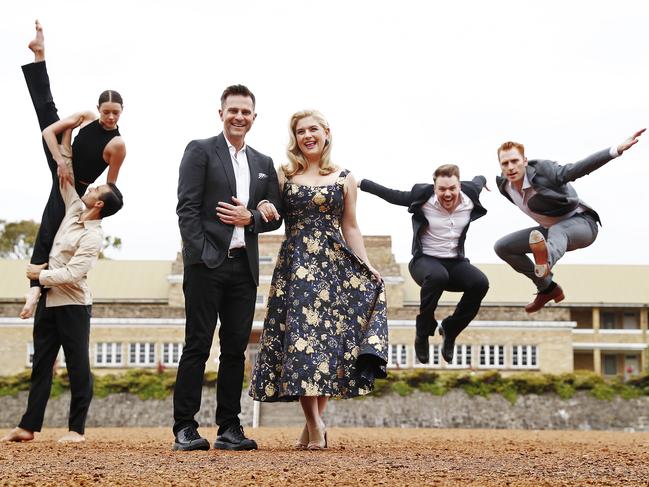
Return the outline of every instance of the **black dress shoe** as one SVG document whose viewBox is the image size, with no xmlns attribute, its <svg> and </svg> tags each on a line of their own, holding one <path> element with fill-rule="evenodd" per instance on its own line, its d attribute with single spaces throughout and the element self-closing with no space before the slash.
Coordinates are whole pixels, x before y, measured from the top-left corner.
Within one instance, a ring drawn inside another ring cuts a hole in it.
<svg viewBox="0 0 649 487">
<path fill-rule="evenodd" d="M 197 430 L 194 426 L 188 426 L 176 432 L 175 441 L 173 445 L 173 450 L 189 451 L 198 450 L 209 450 L 210 445 L 208 440 L 200 436 Z"/>
<path fill-rule="evenodd" d="M 450 334 L 446 333 L 444 326 L 444 321 L 440 325 L 440 333 L 443 337 L 442 350 L 441 352 L 444 359 L 447 363 L 451 363 L 453 359 L 455 348 L 455 338 L 451 338 Z"/>
<path fill-rule="evenodd" d="M 258 447 L 255 441 L 246 437 L 245 436 L 242 425 L 233 425 L 229 427 L 222 433 L 218 435 L 214 444 L 214 449 L 231 450 L 256 450 Z"/>
<path fill-rule="evenodd" d="M 426 364 L 429 362 L 429 345 L 428 336 L 424 336 L 416 335 L 414 345 L 417 358 L 421 364 Z"/>
</svg>

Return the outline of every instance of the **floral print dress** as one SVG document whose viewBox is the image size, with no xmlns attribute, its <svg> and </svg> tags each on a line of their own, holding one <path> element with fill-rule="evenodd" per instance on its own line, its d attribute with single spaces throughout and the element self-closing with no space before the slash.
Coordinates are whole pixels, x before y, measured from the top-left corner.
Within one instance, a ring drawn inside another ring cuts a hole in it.
<svg viewBox="0 0 649 487">
<path fill-rule="evenodd" d="M 286 237 L 281 246 L 271 285 L 266 316 L 260 340 L 260 348 L 254 368 L 249 394 L 257 401 L 295 401 L 301 396 L 353 397 L 371 392 L 374 382 L 359 375 L 359 368 L 371 367 L 376 377 L 385 377 L 388 343 L 387 317 L 384 284 L 376 279 L 365 264 L 347 246 L 341 234 L 341 222 L 344 204 L 344 184 L 348 171 L 344 170 L 333 184 L 322 186 L 306 186 L 286 181 L 283 190 L 283 203 Z"/>
</svg>

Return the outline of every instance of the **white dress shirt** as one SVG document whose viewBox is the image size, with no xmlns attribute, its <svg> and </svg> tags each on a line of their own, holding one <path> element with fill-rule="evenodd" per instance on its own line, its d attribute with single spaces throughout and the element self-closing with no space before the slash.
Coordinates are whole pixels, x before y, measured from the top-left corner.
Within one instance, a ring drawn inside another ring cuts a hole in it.
<svg viewBox="0 0 649 487">
<path fill-rule="evenodd" d="M 249 198 L 250 176 L 250 172 L 246 152 L 246 144 L 238 151 L 225 136 L 226 142 L 228 146 L 234 171 L 236 186 L 236 198 L 241 201 L 243 205 L 247 207 Z M 229 248 L 232 249 L 245 247 L 245 232 L 243 226 L 235 226 Z"/>
<path fill-rule="evenodd" d="M 470 215 L 474 205 L 470 198 L 460 191 L 460 202 L 454 211 L 449 213 L 441 204 L 434 193 L 422 207 L 424 215 L 428 221 L 428 225 L 420 235 L 423 254 L 440 258 L 457 258 L 459 239 L 470 220 Z"/>
</svg>

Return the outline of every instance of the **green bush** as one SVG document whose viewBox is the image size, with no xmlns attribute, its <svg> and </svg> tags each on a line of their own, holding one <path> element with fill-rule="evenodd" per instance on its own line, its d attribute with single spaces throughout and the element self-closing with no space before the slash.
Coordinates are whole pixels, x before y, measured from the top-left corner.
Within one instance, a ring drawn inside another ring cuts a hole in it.
<svg viewBox="0 0 649 487">
<path fill-rule="evenodd" d="M 407 396 L 413 393 L 415 389 L 409 385 L 406 381 L 401 380 L 393 382 L 391 387 L 394 392 L 403 397 Z"/>
<path fill-rule="evenodd" d="M 513 404 L 520 395 L 553 393 L 565 399 L 572 398 L 577 391 L 586 391 L 592 396 L 602 400 L 610 400 L 617 396 L 628 399 L 649 395 L 649 373 L 624 382 L 620 379 L 607 380 L 591 372 L 579 371 L 575 373 L 555 375 L 524 372 L 504 377 L 499 372 L 491 371 L 478 373 L 471 371 L 433 371 L 426 369 L 416 369 L 403 371 L 390 371 L 386 379 L 376 379 L 372 395 L 376 397 L 392 392 L 404 397 L 417 390 L 434 395 L 442 395 L 453 389 L 460 389 L 473 396 L 477 395 L 487 397 L 492 394 L 499 394 Z M 135 394 L 142 399 L 163 399 L 172 394 L 176 378 L 176 370 L 165 371 L 135 369 L 119 374 L 94 376 L 94 392 L 96 397 L 105 397 L 110 394 L 119 393 Z M 0 396 L 14 395 L 29 389 L 30 370 L 12 376 L 0 377 Z M 51 396 L 56 397 L 70 388 L 67 372 L 63 371 L 53 377 Z M 217 372 L 206 372 L 202 383 L 208 387 L 215 387 Z M 243 389 L 248 389 L 249 379 L 245 378 Z"/>
</svg>

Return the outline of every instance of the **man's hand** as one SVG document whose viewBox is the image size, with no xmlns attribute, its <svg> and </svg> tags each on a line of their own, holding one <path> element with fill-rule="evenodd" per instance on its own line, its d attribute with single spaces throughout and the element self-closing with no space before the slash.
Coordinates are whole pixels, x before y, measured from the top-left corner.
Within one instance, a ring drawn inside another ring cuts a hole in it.
<svg viewBox="0 0 649 487">
<path fill-rule="evenodd" d="M 45 264 L 28 264 L 26 272 L 26 277 L 31 280 L 39 280 L 40 274 L 43 269 L 47 268 L 48 264 L 44 263 Z"/>
<path fill-rule="evenodd" d="M 59 180 L 60 185 L 63 186 L 64 183 L 67 182 L 71 185 L 74 185 L 74 182 L 72 174 L 65 162 L 57 162 L 57 173 Z"/>
<path fill-rule="evenodd" d="M 639 141 L 638 139 L 643 132 L 645 132 L 646 128 L 643 128 L 635 133 L 627 139 L 617 147 L 618 154 L 620 155 L 634 145 Z"/>
<path fill-rule="evenodd" d="M 230 204 L 223 202 L 219 202 L 216 211 L 218 217 L 223 223 L 238 226 L 245 226 L 251 223 L 253 217 L 251 211 L 246 208 L 240 200 L 233 196 L 232 200 L 234 204 Z"/>
<path fill-rule="evenodd" d="M 257 208 L 258 212 L 259 211 L 264 222 L 268 222 L 272 220 L 279 220 L 280 216 L 275 207 L 273 203 L 267 201 L 260 204 Z"/>
</svg>

